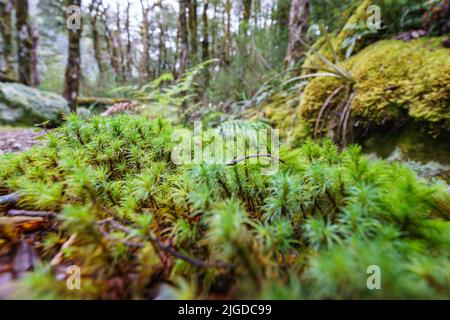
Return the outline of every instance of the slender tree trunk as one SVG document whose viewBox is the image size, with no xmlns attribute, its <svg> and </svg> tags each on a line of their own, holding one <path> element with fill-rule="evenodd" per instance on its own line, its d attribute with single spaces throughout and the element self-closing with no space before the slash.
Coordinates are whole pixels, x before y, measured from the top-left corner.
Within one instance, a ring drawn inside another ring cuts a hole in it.
<svg viewBox="0 0 450 320">
<path fill-rule="evenodd" d="M 29 15 L 28 10 L 29 12 L 28 0 L 15 0 L 16 22 L 17 37 L 18 47 L 18 59 L 19 81 L 20 82 L 26 85 L 32 85 L 33 79 L 32 54 L 33 44 L 32 33 L 31 28 L 28 22 Z"/>
<path fill-rule="evenodd" d="M 181 41 L 180 55 L 179 62 L 179 74 L 182 75 L 186 70 L 188 64 L 189 48 L 189 38 L 187 25 L 186 10 L 188 6 L 188 0 L 179 0 L 180 9 L 179 16 L 179 33 Z"/>
<path fill-rule="evenodd" d="M 130 10 L 131 4 L 128 0 L 126 12 L 125 29 L 127 39 L 126 52 L 126 59 L 127 63 L 126 68 L 126 76 L 129 80 L 132 76 L 132 53 L 131 49 L 132 45 L 130 27 Z"/>
<path fill-rule="evenodd" d="M 89 6 L 90 18 L 94 51 L 94 55 L 96 60 L 100 77 L 101 78 L 103 77 L 104 69 L 102 59 L 100 39 L 98 27 L 98 20 L 100 16 L 100 9 L 99 11 L 100 2 L 97 0 L 92 0 Z"/>
<path fill-rule="evenodd" d="M 64 96 L 69 103 L 69 105 L 72 111 L 75 112 L 77 107 L 77 99 L 79 94 L 79 90 L 81 74 L 81 60 L 80 43 L 82 31 L 80 26 L 80 30 L 68 30 L 68 41 L 69 45 L 68 52 L 68 57 L 65 76 Z M 67 7 L 74 5 L 81 7 L 81 0 L 66 0 Z"/>
<path fill-rule="evenodd" d="M 189 25 L 190 45 L 191 55 L 194 61 L 197 61 L 198 44 L 197 37 L 198 28 L 197 25 L 198 25 L 197 18 L 197 9 L 198 7 L 197 0 L 189 0 Z"/>
<path fill-rule="evenodd" d="M 175 45 L 175 49 L 174 62 L 172 65 L 172 74 L 175 76 L 173 77 L 177 77 L 177 62 L 179 62 L 180 52 L 180 31 L 178 27 L 177 31 Z"/>
<path fill-rule="evenodd" d="M 209 59 L 209 29 L 208 14 L 209 0 L 204 0 L 203 3 L 202 21 L 203 25 L 203 30 L 202 51 L 202 60 L 205 61 Z"/>
<path fill-rule="evenodd" d="M 41 81 L 38 68 L 38 54 L 39 34 L 40 36 L 39 30 L 37 25 L 34 26 L 32 33 L 32 45 L 31 56 L 32 78 L 32 85 L 36 87 L 40 85 Z"/>
<path fill-rule="evenodd" d="M 277 6 L 275 14 L 275 21 L 278 35 L 281 35 L 286 34 L 286 39 L 289 32 L 289 25 L 285 23 L 287 22 L 285 21 L 289 21 L 290 10 L 291 4 L 291 0 L 278 0 L 277 2 Z"/>
<path fill-rule="evenodd" d="M 202 61 L 206 61 L 208 60 L 210 56 L 209 47 L 209 31 L 208 14 L 209 0 L 203 0 L 203 4 L 202 19 L 203 28 L 202 51 Z M 203 74 L 204 84 L 204 88 L 206 89 L 208 87 L 210 76 L 209 68 L 205 68 Z M 203 98 L 206 102 L 207 93 L 206 95 L 207 90 L 204 90 Z"/>
<path fill-rule="evenodd" d="M 302 43 L 305 39 L 305 35 L 307 31 L 308 26 L 309 8 L 309 0 L 292 0 L 289 22 L 289 37 L 287 53 L 285 59 L 285 65 L 287 69 L 292 69 L 299 60 L 304 49 L 305 49 Z"/>
<path fill-rule="evenodd" d="M 252 0 L 242 0 L 243 2 L 244 11 L 242 24 L 241 25 L 241 29 L 243 33 L 246 33 L 248 31 L 251 13 L 252 4 Z"/>
<path fill-rule="evenodd" d="M 120 68 L 118 48 L 118 44 L 116 39 L 108 24 L 108 12 L 110 7 L 109 6 L 103 9 L 105 10 L 101 14 L 101 18 L 105 32 L 104 36 L 108 51 L 110 56 L 111 66 L 113 67 L 116 77 L 120 76 Z"/>
<path fill-rule="evenodd" d="M 213 4 L 214 9 L 213 12 L 213 16 L 211 22 L 211 57 L 215 58 L 217 57 L 216 52 L 216 46 L 217 40 L 216 42 L 217 36 L 217 20 L 218 22 L 217 15 L 217 6 L 214 2 Z"/>
<path fill-rule="evenodd" d="M 145 5 L 143 0 L 140 0 L 143 15 L 143 19 L 141 28 L 142 40 L 143 49 L 142 62 L 142 68 L 144 77 L 147 81 L 151 77 L 150 56 L 150 31 L 149 14 L 150 10 L 148 1 L 146 5 Z"/>
<path fill-rule="evenodd" d="M 231 16 L 232 4 L 231 0 L 226 0 L 225 8 L 226 16 L 226 26 L 225 47 L 225 65 L 229 66 L 231 64 L 232 46 L 231 25 Z"/>
<path fill-rule="evenodd" d="M 159 29 L 158 50 L 158 57 L 157 76 L 160 76 L 165 67 L 164 64 L 165 64 L 166 56 L 165 35 L 165 23 L 166 25 L 165 16 L 163 1 L 159 0 L 158 4 L 159 8 L 159 18 L 158 25 Z"/>
<path fill-rule="evenodd" d="M 119 71 L 120 69 L 120 76 L 121 80 L 125 80 L 126 78 L 126 72 L 125 55 L 123 47 L 122 36 L 121 38 L 122 32 L 122 23 L 120 15 L 120 3 L 117 4 L 116 19 L 116 26 L 115 39 L 117 46 L 118 55 L 118 59 L 120 62 Z"/>
<path fill-rule="evenodd" d="M 3 46 L 3 52 L 5 67 L 3 71 L 6 77 L 11 78 L 15 77 L 14 67 L 13 46 L 13 39 L 12 28 L 13 30 L 12 21 L 12 14 L 14 6 L 11 0 L 0 0 L 0 32 L 2 36 Z"/>
</svg>

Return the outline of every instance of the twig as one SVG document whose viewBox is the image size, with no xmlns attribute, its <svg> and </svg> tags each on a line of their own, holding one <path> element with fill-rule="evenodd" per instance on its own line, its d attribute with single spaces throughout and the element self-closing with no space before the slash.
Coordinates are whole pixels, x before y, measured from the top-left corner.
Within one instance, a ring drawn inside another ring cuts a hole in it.
<svg viewBox="0 0 450 320">
<path fill-rule="evenodd" d="M 17 216 L 36 217 L 50 218 L 54 218 L 58 215 L 54 212 L 48 211 L 38 211 L 18 210 L 12 209 L 7 212 L 8 217 L 9 216 Z"/>
<path fill-rule="evenodd" d="M 176 258 L 183 260 L 191 264 L 196 267 L 201 268 L 209 268 L 213 267 L 220 268 L 231 268 L 232 266 L 228 264 L 221 262 L 207 262 L 187 256 L 175 250 L 171 245 L 165 244 L 160 240 L 155 237 L 149 236 L 148 239 L 150 241 L 160 250 L 166 252 L 170 254 Z M 120 224 L 112 218 L 109 218 L 96 222 L 101 225 L 108 223 L 114 228 L 120 231 L 127 233 L 131 233 L 132 230 L 129 228 Z M 144 244 L 120 239 L 114 238 L 105 232 L 103 235 L 111 239 L 119 241 L 128 246 L 142 248 Z"/>
<path fill-rule="evenodd" d="M 0 196 L 0 205 L 12 205 L 16 204 L 19 200 L 19 195 L 16 191 L 16 193 L 8 194 L 9 195 Z"/>
<path fill-rule="evenodd" d="M 252 155 L 249 155 L 245 157 L 238 159 L 236 159 L 231 162 L 227 164 L 227 166 L 231 166 L 243 161 L 254 158 L 262 158 L 266 157 L 267 158 L 271 158 L 276 161 L 280 161 L 281 163 L 285 163 L 285 161 L 281 159 L 270 154 L 256 154 Z"/>
<path fill-rule="evenodd" d="M 53 267 L 56 266 L 60 264 L 63 258 L 64 253 L 63 251 L 70 246 L 75 242 L 77 236 L 76 234 L 72 234 L 66 242 L 61 246 L 60 250 L 51 261 L 49 265 Z"/>
</svg>

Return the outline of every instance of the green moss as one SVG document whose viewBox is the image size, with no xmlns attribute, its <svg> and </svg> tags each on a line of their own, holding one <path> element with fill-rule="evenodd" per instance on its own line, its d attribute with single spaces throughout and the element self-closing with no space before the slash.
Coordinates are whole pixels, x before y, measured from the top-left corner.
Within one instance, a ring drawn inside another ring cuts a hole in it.
<svg viewBox="0 0 450 320">
<path fill-rule="evenodd" d="M 47 136 L 47 145 L 21 154 L 0 156 L 0 191 L 20 191 L 22 205 L 28 208 L 52 209 L 59 213 L 53 224 L 56 234 L 65 239 L 76 233 L 76 238 L 65 251 L 61 267 L 72 263 L 81 267 L 82 290 L 66 291 L 46 256 L 43 264 L 25 279 L 26 288 L 21 297 L 46 298 L 151 298 L 168 295 L 180 297 L 205 298 L 217 294 L 239 298 L 271 297 L 280 293 L 291 298 L 447 298 L 450 286 L 445 271 L 449 269 L 450 200 L 446 185 L 420 180 L 412 170 L 399 164 L 368 158 L 355 146 L 342 151 L 329 141 L 318 144 L 308 141 L 295 150 L 283 149 L 279 155 L 284 161 L 274 175 L 261 174 L 261 165 L 244 162 L 231 166 L 208 164 L 176 166 L 170 158 L 172 128 L 165 123 L 127 116 L 108 118 L 93 117 L 88 122 L 72 115 L 65 125 Z M 368 264 L 382 267 L 382 292 L 365 288 Z M 58 251 L 61 246 L 49 237 L 45 249 Z M 175 285 L 161 292 L 163 282 Z"/>
<path fill-rule="evenodd" d="M 449 108 L 450 98 L 450 50 L 442 47 L 440 38 L 423 38 L 409 42 L 390 40 L 380 41 L 366 48 L 343 63 L 343 67 L 348 70 L 355 80 L 352 88 L 355 92 L 355 97 L 351 104 L 351 117 L 363 128 L 386 123 L 400 121 L 406 118 L 427 124 L 430 131 L 435 135 L 450 131 L 450 112 Z M 305 89 L 298 111 L 301 119 L 313 126 L 323 105 L 332 92 L 343 84 L 339 79 L 320 77 L 311 81 Z M 335 99 L 330 108 L 335 108 L 339 103 L 339 99 Z"/>
</svg>

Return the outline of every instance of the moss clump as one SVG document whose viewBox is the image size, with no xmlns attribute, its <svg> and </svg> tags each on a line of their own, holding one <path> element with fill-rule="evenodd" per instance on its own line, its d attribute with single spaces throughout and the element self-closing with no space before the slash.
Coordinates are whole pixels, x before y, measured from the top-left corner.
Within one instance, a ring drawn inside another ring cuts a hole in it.
<svg viewBox="0 0 450 320">
<path fill-rule="evenodd" d="M 287 92 L 280 91 L 269 98 L 261 107 L 250 109 L 245 115 L 246 118 L 254 120 L 259 119 L 264 119 L 269 121 L 279 132 L 280 137 L 288 144 L 291 145 L 297 140 L 306 138 L 309 134 L 309 129 L 300 122 L 298 118 L 296 109 L 301 98 L 298 94 L 289 91 Z"/>
<path fill-rule="evenodd" d="M 244 162 L 230 166 L 206 164 L 176 166 L 170 161 L 171 128 L 165 123 L 126 116 L 114 118 L 93 118 L 86 122 L 72 115 L 64 126 L 51 134 L 46 145 L 18 155 L 5 155 L 0 158 L 0 184 L 4 191 L 19 191 L 23 207 L 54 209 L 59 214 L 42 247 L 44 263 L 23 281 L 27 297 L 42 298 L 204 298 L 215 296 L 241 298 L 404 298 L 449 298 L 450 236 L 449 210 L 450 199 L 445 185 L 420 180 L 408 167 L 367 158 L 356 146 L 341 152 L 329 140 L 320 145 L 309 141 L 300 148 L 281 152 L 282 163 L 278 172 L 270 176 L 261 173 L 261 165 Z M 81 290 L 67 290 L 57 271 L 74 264 L 81 267 Z M 378 264 L 382 272 L 382 290 L 367 290 L 367 267 Z M 49 263 L 69 237 L 70 243 L 58 265 L 53 267 Z"/>
<path fill-rule="evenodd" d="M 344 68 L 349 71 L 355 81 L 352 88 L 355 92 L 355 96 L 351 104 L 351 115 L 353 119 L 360 127 L 365 128 L 403 120 L 409 118 L 415 121 L 426 123 L 431 132 L 435 135 L 450 131 L 450 50 L 442 47 L 440 38 L 424 38 L 408 42 L 389 40 L 380 41 L 366 48 L 343 63 Z M 343 84 L 339 79 L 319 77 L 311 81 L 305 89 L 298 111 L 301 118 L 313 127 L 317 119 L 320 110 L 331 93 Z M 339 105 L 340 101 L 337 97 L 328 108 L 332 109 Z"/>
</svg>

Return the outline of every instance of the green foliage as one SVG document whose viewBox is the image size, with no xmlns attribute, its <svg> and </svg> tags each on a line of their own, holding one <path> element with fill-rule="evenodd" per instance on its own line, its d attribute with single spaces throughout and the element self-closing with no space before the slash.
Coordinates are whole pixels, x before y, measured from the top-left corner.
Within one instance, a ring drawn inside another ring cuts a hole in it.
<svg viewBox="0 0 450 320">
<path fill-rule="evenodd" d="M 118 87 L 111 91 L 112 94 L 118 94 L 134 100 L 142 102 L 145 106 L 143 112 L 161 116 L 161 112 L 176 112 L 188 102 L 193 102 L 199 95 L 200 86 L 199 77 L 206 68 L 218 60 L 212 59 L 203 62 L 188 70 L 176 80 L 171 73 L 166 73 L 147 84 L 143 86 L 133 85 Z"/>
<path fill-rule="evenodd" d="M 362 154 L 359 146 L 340 151 L 329 140 L 319 144 L 309 141 L 295 150 L 283 149 L 280 156 L 285 161 L 276 174 L 269 176 L 261 174 L 261 164 L 243 162 L 230 166 L 211 164 L 176 166 L 170 160 L 172 128 L 164 122 L 129 116 L 109 118 L 94 117 L 87 121 L 71 115 L 66 124 L 48 135 L 46 145 L 21 154 L 0 156 L 0 190 L 18 191 L 27 207 L 59 211 L 55 232 L 44 245 L 47 252 L 59 247 L 60 239 L 76 233 L 76 238 L 64 252 L 64 264 L 78 264 L 82 271 L 82 290 L 74 292 L 62 289 L 64 284 L 47 262 L 24 280 L 30 296 L 44 298 L 140 298 L 171 297 L 199 298 L 214 294 L 230 295 L 241 298 L 449 298 L 449 260 L 450 226 L 448 214 L 450 199 L 446 185 L 419 179 L 409 167 L 370 158 Z M 368 290 L 366 268 L 377 264 L 381 269 L 381 290 Z M 129 290 L 117 285 L 119 279 Z M 174 286 L 159 286 L 164 282 Z M 43 199 L 35 195 L 42 192 Z"/>
</svg>

